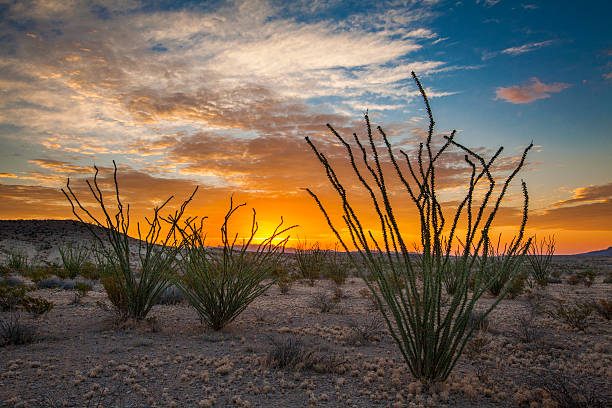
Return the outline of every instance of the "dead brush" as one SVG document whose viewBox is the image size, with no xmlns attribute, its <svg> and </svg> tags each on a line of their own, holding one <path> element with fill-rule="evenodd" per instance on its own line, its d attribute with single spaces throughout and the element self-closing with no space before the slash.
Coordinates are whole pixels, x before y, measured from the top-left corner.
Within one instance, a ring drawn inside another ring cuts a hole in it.
<svg viewBox="0 0 612 408">
<path fill-rule="evenodd" d="M 23 323 L 21 319 L 21 315 L 17 312 L 11 312 L 7 318 L 0 318 L 0 346 L 13 345 L 20 345 L 32 343 L 36 340 L 36 331 L 34 327 Z"/>
<path fill-rule="evenodd" d="M 310 301 L 310 306 L 318 310 L 322 313 L 329 313 L 336 310 L 340 301 L 340 299 L 334 295 L 325 291 L 321 291 L 314 294 L 313 295 Z"/>
<path fill-rule="evenodd" d="M 553 318 L 567 324 L 575 330 L 584 331 L 588 325 L 588 318 L 593 311 L 593 305 L 587 302 L 577 302 L 571 305 L 567 305 L 561 301 L 552 309 L 547 311 L 547 314 Z"/>
<path fill-rule="evenodd" d="M 345 333 L 344 340 L 348 345 L 359 346 L 371 344 L 371 343 L 380 341 L 382 332 L 384 325 L 379 316 L 370 316 L 364 321 L 350 320 L 348 327 L 348 333 Z"/>
<path fill-rule="evenodd" d="M 528 377 L 530 385 L 535 388 L 541 388 L 547 392 L 552 400 L 556 403 L 556 408 L 598 408 L 609 407 L 609 395 L 605 392 L 606 386 L 581 378 L 580 374 L 571 375 L 558 371 L 539 370 Z"/>
<path fill-rule="evenodd" d="M 314 350 L 306 347 L 301 340 L 290 337 L 283 339 L 278 339 L 270 338 L 271 346 L 264 361 L 264 365 L 268 367 L 280 369 L 286 369 L 295 371 L 308 370 L 322 374 L 329 373 L 336 373 L 341 374 L 345 372 L 345 366 L 348 362 L 342 359 L 335 354 L 321 348 Z"/>
</svg>

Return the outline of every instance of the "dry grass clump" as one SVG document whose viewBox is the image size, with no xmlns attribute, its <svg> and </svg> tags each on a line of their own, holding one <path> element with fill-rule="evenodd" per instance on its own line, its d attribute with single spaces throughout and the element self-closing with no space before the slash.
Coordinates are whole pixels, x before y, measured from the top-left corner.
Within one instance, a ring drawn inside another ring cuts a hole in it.
<svg viewBox="0 0 612 408">
<path fill-rule="evenodd" d="M 320 291 L 314 294 L 310 300 L 310 306 L 318 310 L 322 313 L 329 313 L 337 310 L 340 298 L 334 294 L 326 291 Z"/>
<path fill-rule="evenodd" d="M 295 371 L 310 370 L 321 374 L 326 373 L 337 373 L 341 374 L 345 372 L 348 362 L 328 350 L 320 349 L 315 350 L 307 348 L 301 340 L 289 337 L 279 340 L 275 339 L 271 339 L 271 347 L 264 361 L 264 365 L 273 368 L 287 369 Z"/>
<path fill-rule="evenodd" d="M 307 281 L 310 286 L 314 286 L 316 280 L 320 278 L 321 274 L 325 267 L 328 254 L 326 250 L 322 249 L 319 243 L 317 242 L 311 245 L 306 242 L 300 242 L 295 250 L 295 259 L 297 263 L 299 276 Z"/>
<path fill-rule="evenodd" d="M 12 312 L 6 317 L 0 318 L 0 346 L 13 345 L 19 345 L 28 344 L 34 342 L 36 338 L 36 331 L 34 327 L 23 323 L 21 316 L 18 312 Z"/>
</svg>

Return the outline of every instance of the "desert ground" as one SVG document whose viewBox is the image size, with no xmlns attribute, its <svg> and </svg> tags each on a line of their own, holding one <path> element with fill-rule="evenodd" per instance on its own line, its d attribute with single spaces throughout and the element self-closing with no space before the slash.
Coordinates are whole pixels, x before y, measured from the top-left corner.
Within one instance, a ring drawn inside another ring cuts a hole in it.
<svg viewBox="0 0 612 408">
<path fill-rule="evenodd" d="M 553 313 L 561 305 L 569 309 L 573 305 L 612 300 L 612 257 L 554 256 L 552 267 L 555 279 L 543 287 L 526 288 L 521 294 L 503 300 L 474 335 L 447 382 L 426 387 L 412 377 L 362 279 L 351 275 L 340 286 L 328 279 L 317 279 L 312 287 L 308 281 L 296 279 L 285 294 L 275 285 L 253 302 L 234 322 L 217 332 L 202 326 L 195 311 L 177 295 L 154 307 L 146 321 L 118 323 L 100 281 L 77 276 L 76 281 L 88 281 L 93 289 L 75 303 L 76 293 L 71 280 L 55 278 L 57 287 L 35 289 L 27 294 L 53 301 L 53 310 L 39 317 L 20 312 L 21 322 L 35 331 L 33 343 L 0 347 L 0 407 L 371 407 L 531 407 L 612 406 L 612 324 L 594 308 L 577 328 Z M 2 221 L 0 225 L 0 249 L 6 254 L 19 250 L 27 256 L 31 265 L 59 262 L 58 246 L 89 241 L 88 231 L 74 221 Z M 36 285 L 25 273 L 5 269 L 4 284 Z M 297 351 L 301 361 L 280 364 L 280 354 Z M 481 308 L 495 299 L 489 293 L 481 299 Z M 10 319 L 13 312 L 0 312 L 2 320 Z"/>
</svg>

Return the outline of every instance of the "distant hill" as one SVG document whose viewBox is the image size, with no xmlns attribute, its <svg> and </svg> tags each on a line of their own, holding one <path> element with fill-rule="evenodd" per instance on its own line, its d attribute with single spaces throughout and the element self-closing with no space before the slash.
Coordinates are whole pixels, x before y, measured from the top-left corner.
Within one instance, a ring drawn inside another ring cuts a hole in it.
<svg viewBox="0 0 612 408">
<path fill-rule="evenodd" d="M 81 222 L 73 220 L 0 220 L 0 262 L 7 252 L 20 252 L 26 254 L 30 260 L 36 263 L 41 263 L 59 260 L 59 247 L 69 245 L 80 245 L 90 247 L 94 244 L 94 239 L 87 225 Z M 95 226 L 91 226 L 101 237 L 105 237 L 105 230 Z M 130 238 L 130 245 L 137 247 L 138 240 Z"/>
<path fill-rule="evenodd" d="M 574 256 L 612 256 L 612 247 L 608 247 L 607 249 L 594 251 L 583 253 L 577 254 Z"/>
</svg>

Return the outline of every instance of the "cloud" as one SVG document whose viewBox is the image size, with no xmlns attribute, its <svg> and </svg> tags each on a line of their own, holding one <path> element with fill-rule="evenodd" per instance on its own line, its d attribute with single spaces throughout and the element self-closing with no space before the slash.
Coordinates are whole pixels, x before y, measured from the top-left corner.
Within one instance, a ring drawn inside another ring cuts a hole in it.
<svg viewBox="0 0 612 408">
<path fill-rule="evenodd" d="M 505 49 L 501 51 L 502 54 L 506 54 L 514 56 L 522 54 L 533 51 L 537 49 L 551 45 L 553 42 L 551 39 L 546 41 L 538 42 L 525 44 L 520 46 L 512 47 Z"/>
<path fill-rule="evenodd" d="M 504 100 L 508 102 L 516 104 L 527 103 L 540 99 L 544 99 L 550 97 L 550 94 L 559 92 L 571 86 L 570 84 L 560 83 L 544 84 L 535 77 L 531 79 L 529 83 L 507 87 L 498 87 L 496 90 L 496 100 Z"/>
<path fill-rule="evenodd" d="M 553 206 L 564 206 L 570 204 L 589 202 L 599 202 L 612 199 L 612 182 L 604 185 L 592 185 L 576 189 L 572 198 L 554 203 Z"/>
</svg>

